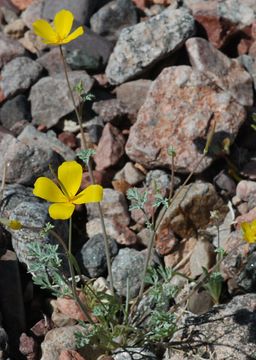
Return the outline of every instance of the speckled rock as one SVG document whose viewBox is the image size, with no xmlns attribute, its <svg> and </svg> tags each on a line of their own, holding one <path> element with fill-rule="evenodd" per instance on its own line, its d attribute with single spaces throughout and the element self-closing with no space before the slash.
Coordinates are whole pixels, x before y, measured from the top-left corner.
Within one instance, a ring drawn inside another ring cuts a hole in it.
<svg viewBox="0 0 256 360">
<path fill-rule="evenodd" d="M 18 19 L 5 26 L 4 31 L 5 34 L 13 39 L 17 39 L 21 38 L 24 34 L 26 30 L 26 26 L 23 20 L 22 19 Z"/>
<path fill-rule="evenodd" d="M 105 252 L 105 248 L 103 236 L 102 234 L 97 234 L 89 239 L 84 245 L 80 251 L 83 263 L 83 267 L 88 273 L 91 278 L 96 278 L 105 274 L 107 270 L 107 262 Z M 115 256 L 118 252 L 118 248 L 116 242 L 112 238 L 108 237 L 109 245 L 110 252 L 111 256 Z"/>
<path fill-rule="evenodd" d="M 138 18 L 136 10 L 131 0 L 118 0 L 116 1 L 112 1 L 108 3 L 102 7 L 91 17 L 90 22 L 92 30 L 97 33 L 105 37 L 109 40 L 116 41 L 122 29 L 126 27 L 131 26 L 137 23 Z"/>
<path fill-rule="evenodd" d="M 120 100 L 116 99 L 107 99 L 109 100 L 104 100 L 98 101 L 93 103 L 92 108 L 103 120 L 105 123 L 109 122 L 117 126 L 118 128 L 118 125 L 122 125 L 128 112 L 128 109 Z"/>
<path fill-rule="evenodd" d="M 96 170 L 101 171 L 118 163 L 124 154 L 125 150 L 125 139 L 120 130 L 109 123 L 104 127 L 104 128 L 100 139 L 98 145 L 95 156 L 94 155 L 94 160 L 96 164 Z"/>
<path fill-rule="evenodd" d="M 206 40 L 202 38 L 191 38 L 186 41 L 186 46 L 192 67 L 197 70 L 202 72 L 218 86 L 232 96 L 235 100 L 237 102 L 245 106 L 251 106 L 253 103 L 253 89 L 251 76 L 237 61 L 229 58 L 218 50 Z"/>
<path fill-rule="evenodd" d="M 127 162 L 125 166 L 118 172 L 116 174 L 114 178 L 114 180 L 123 180 L 127 182 L 127 183 L 131 185 L 135 185 L 141 182 L 145 179 L 145 174 L 141 172 L 138 168 L 136 168 L 132 162 Z"/>
<path fill-rule="evenodd" d="M 1 73 L 1 77 L 0 86 L 6 98 L 11 97 L 19 93 L 29 89 L 39 78 L 43 70 L 42 66 L 38 63 L 32 60 L 27 57 L 17 57 L 6 64 L 3 68 Z"/>
<path fill-rule="evenodd" d="M 6 64 L 17 56 L 21 56 L 24 55 L 25 51 L 24 47 L 16 40 L 11 39 L 2 33 L 0 33 L 0 68 L 1 68 Z"/>
<path fill-rule="evenodd" d="M 143 271 L 143 269 L 145 258 L 144 254 L 134 249 L 126 248 L 122 248 L 124 249 L 120 249 L 118 255 L 114 259 L 112 263 L 112 270 L 114 286 L 118 294 L 122 296 L 126 296 L 127 280 L 129 281 L 130 297 L 133 298 L 138 294 L 141 282 L 141 278 Z"/>
<path fill-rule="evenodd" d="M 31 89 L 29 98 L 31 102 L 31 111 L 34 124 L 42 124 L 49 128 L 57 124 L 60 118 L 66 115 L 74 110 L 65 79 L 62 75 L 57 75 L 53 77 L 45 77 L 39 80 Z M 69 74 L 71 85 L 73 88 L 80 80 L 82 82 L 86 93 L 89 92 L 93 84 L 93 79 L 84 72 L 76 71 Z"/>
<path fill-rule="evenodd" d="M 205 314 L 197 316 L 186 315 L 182 317 L 181 330 L 176 333 L 172 341 L 181 341 L 180 345 L 178 350 L 171 349 L 164 358 L 166 360 L 188 360 L 195 356 L 200 356 L 203 354 L 209 358 L 213 356 L 218 360 L 237 359 L 242 360 L 253 359 L 252 355 L 255 351 L 254 329 L 256 324 L 255 311 L 256 294 L 244 294 L 246 295 L 235 296 L 231 301 L 226 304 L 216 306 L 211 310 Z"/>
<path fill-rule="evenodd" d="M 64 75 L 63 70 L 64 72 L 60 51 L 58 47 L 52 49 L 48 52 L 43 54 L 39 57 L 38 56 L 37 62 L 47 70 L 49 76 L 54 76 L 57 74 L 63 74 L 62 76 L 64 76 Z M 68 64 L 67 63 L 67 67 L 70 72 L 70 68 Z"/>
<path fill-rule="evenodd" d="M 33 1 L 21 14 L 21 19 L 25 22 L 26 26 L 30 29 L 32 28 L 32 23 L 37 19 L 43 18 L 42 17 L 42 11 L 44 3 L 44 0 L 33 0 Z"/>
<path fill-rule="evenodd" d="M 212 119 L 216 120 L 216 129 L 212 144 L 216 148 L 222 149 L 222 140 L 227 137 L 232 142 L 246 117 L 246 111 L 242 106 L 234 101 L 231 95 L 219 88 L 203 74 L 187 66 L 173 66 L 163 70 L 151 86 L 146 99 L 138 114 L 137 122 L 131 127 L 129 136 L 126 146 L 126 153 L 132 160 L 136 161 L 149 168 L 160 166 L 171 167 L 171 158 L 167 152 L 168 146 L 172 145 L 176 152 L 175 161 L 176 172 L 191 173 L 202 153 L 206 142 L 207 131 Z M 205 157 L 195 171 L 198 173 L 206 169 L 213 161 L 212 157 Z"/>
<path fill-rule="evenodd" d="M 6 101 L 3 105 L 0 110 L 0 120 L 1 124 L 6 128 L 9 129 L 19 121 L 22 120 L 29 120 L 31 119 L 30 108 L 29 103 L 26 96 L 22 94 L 18 95 L 12 99 Z"/>
<path fill-rule="evenodd" d="M 157 360 L 157 359 L 156 355 L 147 349 L 135 347 L 127 347 L 125 350 L 121 349 L 121 348 L 114 351 L 112 358 L 115 360 Z"/>
<path fill-rule="evenodd" d="M 113 52 L 110 57 L 106 70 L 106 74 L 108 79 L 111 84 L 119 84 L 140 74 L 151 65 L 157 61 L 169 55 L 183 45 L 184 41 L 190 37 L 194 31 L 194 21 L 192 16 L 186 9 L 182 8 L 173 10 L 174 9 L 168 9 L 144 22 L 142 22 L 133 26 L 122 30 Z"/>
</svg>

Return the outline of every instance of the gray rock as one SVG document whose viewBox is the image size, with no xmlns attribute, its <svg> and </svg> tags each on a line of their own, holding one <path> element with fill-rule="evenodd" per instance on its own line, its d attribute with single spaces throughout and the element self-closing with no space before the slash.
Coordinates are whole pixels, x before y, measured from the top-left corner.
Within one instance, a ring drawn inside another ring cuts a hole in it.
<svg viewBox="0 0 256 360">
<path fill-rule="evenodd" d="M 17 57 L 6 64 L 3 68 L 1 74 L 1 80 L 0 85 L 6 98 L 11 97 L 17 94 L 29 89 L 39 78 L 41 74 L 43 69 L 41 65 L 35 61 L 32 60 L 26 57 Z"/>
<path fill-rule="evenodd" d="M 89 54 L 82 50 L 76 50 L 76 49 L 72 51 L 67 53 L 66 58 L 65 56 L 68 65 L 69 65 L 72 70 L 84 70 L 94 72 L 100 71 L 102 68 L 102 60 L 100 56 L 95 57 L 90 55 Z"/>
<path fill-rule="evenodd" d="M 108 218 L 113 219 L 117 222 L 124 225 L 128 225 L 130 221 L 127 206 L 126 200 L 123 194 L 119 192 L 105 187 L 104 192 L 103 199 L 101 203 L 102 210 L 105 218 L 108 219 Z M 94 203 L 86 204 L 87 212 L 89 221 L 90 220 L 95 218 L 99 218 L 98 206 Z"/>
<path fill-rule="evenodd" d="M 148 350 L 143 348 L 135 347 L 127 347 L 125 350 L 121 349 L 116 349 L 111 357 L 115 360 L 157 360 L 157 358 L 155 354 Z"/>
<path fill-rule="evenodd" d="M 101 100 L 93 103 L 92 108 L 103 120 L 105 123 L 109 122 L 117 126 L 117 127 L 121 125 L 124 121 L 126 116 L 128 113 L 128 109 L 122 102 L 117 99 L 110 99 L 106 100 Z"/>
<path fill-rule="evenodd" d="M 238 285 L 243 291 L 248 292 L 254 292 L 254 291 L 256 284 L 256 252 L 253 252 L 253 253 L 249 255 L 246 264 L 244 268 L 238 277 L 238 282 L 237 280 Z"/>
<path fill-rule="evenodd" d="M 11 39 L 2 33 L 0 33 L 0 69 L 6 64 L 13 59 L 18 56 L 22 56 L 25 54 L 25 50 L 23 46 L 16 40 Z"/>
<path fill-rule="evenodd" d="M 37 19 L 41 19 L 42 17 L 42 13 L 44 2 L 44 0 L 33 0 L 33 1 L 21 14 L 21 19 L 25 22 L 26 26 L 30 29 L 32 29 L 32 25 L 35 20 Z"/>
<path fill-rule="evenodd" d="M 136 168 L 132 162 L 127 162 L 125 166 L 118 172 L 115 175 L 114 180 L 123 180 L 130 184 L 131 185 L 135 185 L 145 179 L 145 174 L 143 174 L 140 170 Z"/>
<path fill-rule="evenodd" d="M 102 276 L 106 274 L 107 268 L 107 264 L 105 252 L 105 248 L 103 236 L 102 234 L 97 234 L 88 240 L 84 245 L 80 251 L 83 263 L 83 266 L 88 273 L 90 277 L 95 278 Z M 108 237 L 109 245 L 110 252 L 111 256 L 115 256 L 118 252 L 118 248 L 116 243 L 113 239 Z"/>
<path fill-rule="evenodd" d="M 122 29 L 136 24 L 138 21 L 138 16 L 134 5 L 131 0 L 113 0 L 104 6 L 100 8 L 100 10 L 93 15 L 90 20 L 91 27 L 94 32 L 99 34 L 111 41 L 116 41 Z"/>
<path fill-rule="evenodd" d="M 53 150 L 40 147 L 33 144 L 27 144 L 11 135 L 0 133 L 0 176 L 2 179 L 6 166 L 6 175 L 5 179 L 7 183 L 17 183 L 29 185 L 32 185 L 35 180 L 38 176 L 41 176 L 47 172 L 49 168 L 49 164 L 52 164 L 56 168 L 61 159 Z"/>
<path fill-rule="evenodd" d="M 198 316 L 194 316 L 188 315 L 182 316 L 180 326 L 181 330 L 176 332 L 170 343 L 170 349 L 164 358 L 166 360 L 186 360 L 191 359 L 196 356 L 210 359 L 213 355 L 216 360 L 240 359 L 241 360 L 253 359 L 255 352 L 255 339 L 254 330 L 256 325 L 255 308 L 256 294 L 246 294 L 234 297 L 231 301 L 226 304 L 217 306 L 205 314 Z M 171 348 L 172 342 L 180 342 L 180 345 L 176 346 L 176 350 Z"/>
<path fill-rule="evenodd" d="M 41 64 L 48 72 L 49 77 L 50 76 L 54 76 L 61 73 L 64 78 L 64 72 L 62 60 L 60 52 L 60 50 L 57 46 L 56 48 L 52 48 L 49 52 L 44 53 L 40 56 L 38 57 L 37 62 Z M 68 71 L 70 71 L 70 68 L 68 64 L 67 67 Z"/>
<path fill-rule="evenodd" d="M 206 141 L 207 134 L 214 118 L 217 125 L 211 146 L 215 154 L 219 154 L 223 148 L 222 142 L 224 138 L 228 138 L 232 143 L 246 117 L 246 112 L 243 106 L 234 101 L 231 95 L 217 86 L 203 74 L 187 66 L 172 66 L 163 70 L 151 86 L 145 101 L 138 114 L 136 123 L 131 127 L 129 136 L 126 146 L 126 152 L 130 159 L 138 162 L 148 168 L 164 166 L 170 168 L 172 160 L 167 151 L 171 144 L 176 153 L 175 160 L 175 167 L 177 172 L 189 173 L 194 170 L 199 173 L 207 168 L 213 161 L 212 157 L 205 157 L 196 169 L 195 165 L 202 154 Z"/>
<path fill-rule="evenodd" d="M 144 254 L 134 249 L 128 248 L 120 249 L 118 255 L 114 259 L 112 263 L 112 270 L 114 286 L 118 294 L 122 296 L 126 296 L 127 290 L 127 281 L 129 288 L 130 298 L 134 298 L 138 294 L 142 280 L 142 276 L 145 258 Z"/>
<path fill-rule="evenodd" d="M 57 75 L 53 77 L 45 77 L 39 80 L 31 89 L 29 98 L 31 102 L 31 111 L 34 124 L 43 124 L 49 128 L 57 124 L 61 117 L 66 115 L 74 110 L 73 104 L 69 94 L 69 91 L 65 79 L 62 75 Z M 69 74 L 72 89 L 79 81 L 82 81 L 85 91 L 85 92 L 89 92 L 93 84 L 93 80 L 85 72 L 77 71 Z"/>
<path fill-rule="evenodd" d="M 63 9 L 67 9 L 73 13 L 76 20 L 82 24 L 87 24 L 90 18 L 94 12 L 110 0 L 76 0 L 75 2 L 68 0 L 64 0 L 60 3 L 55 1 L 48 0 L 44 0 L 43 11 L 43 18 L 45 18 L 53 20 L 55 14 L 59 11 Z"/>
<path fill-rule="evenodd" d="M 253 93 L 252 80 L 250 74 L 242 68 L 242 66 L 235 60 L 229 59 L 228 57 L 218 50 L 206 40 L 202 38 L 191 38 L 186 41 L 186 46 L 191 63 L 193 68 L 202 72 L 210 79 L 216 83 L 216 85 L 228 93 L 241 105 L 250 106 L 253 104 Z"/>
<path fill-rule="evenodd" d="M 185 8 L 175 9 L 168 9 L 146 21 L 122 30 L 113 52 L 110 57 L 106 70 L 106 74 L 108 79 L 111 84 L 119 84 L 136 76 L 141 74 L 146 69 L 147 69 L 157 61 L 166 57 L 177 50 L 194 32 L 194 20 L 190 13 Z"/>
<path fill-rule="evenodd" d="M 251 76 L 253 80 L 254 88 L 256 91 L 256 59 L 255 59 L 249 55 L 241 55 L 238 59 L 238 60 L 245 68 Z"/>
<path fill-rule="evenodd" d="M 0 109 L 0 121 L 3 126 L 8 129 L 11 129 L 11 127 L 21 120 L 28 120 L 28 122 L 31 118 L 30 109 L 29 103 L 26 96 L 25 96 L 21 94 L 19 95 L 18 95 L 12 99 L 6 101 Z"/>
</svg>

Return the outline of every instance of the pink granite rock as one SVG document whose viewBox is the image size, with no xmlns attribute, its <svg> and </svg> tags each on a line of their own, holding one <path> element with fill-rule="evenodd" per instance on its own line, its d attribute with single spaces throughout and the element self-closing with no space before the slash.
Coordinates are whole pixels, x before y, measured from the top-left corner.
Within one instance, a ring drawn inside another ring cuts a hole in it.
<svg viewBox="0 0 256 360">
<path fill-rule="evenodd" d="M 13 4 L 14 5 L 20 10 L 24 10 L 34 1 L 32 0 L 11 0 L 11 1 Z"/>
<path fill-rule="evenodd" d="M 228 137 L 232 143 L 246 117 L 246 112 L 243 106 L 237 103 L 228 92 L 223 90 L 201 72 L 194 70 L 188 66 L 173 66 L 163 70 L 151 86 L 146 99 L 138 114 L 137 121 L 131 128 L 129 137 L 126 146 L 126 152 L 129 158 L 148 168 L 161 166 L 170 167 L 171 159 L 166 150 L 171 146 L 176 150 L 175 163 L 176 171 L 186 173 L 193 170 L 203 151 L 206 141 L 208 128 L 212 126 L 212 120 L 216 120 L 216 127 L 214 139 L 214 145 L 222 149 L 222 141 Z M 199 173 L 207 168 L 214 160 L 206 156 L 195 171 Z"/>
<path fill-rule="evenodd" d="M 206 40 L 202 38 L 191 38 L 186 41 L 186 46 L 192 67 L 197 70 L 202 72 L 219 87 L 223 90 L 228 92 L 240 105 L 251 106 L 253 103 L 253 86 L 250 74 L 235 60 L 229 59 L 228 57 L 218 50 Z"/>
<path fill-rule="evenodd" d="M 124 153 L 125 140 L 123 136 L 119 130 L 115 127 L 108 123 L 104 128 L 101 139 L 100 139 L 96 153 L 94 158 L 96 165 L 96 170 L 100 171 L 105 169 L 118 163 Z"/>
</svg>

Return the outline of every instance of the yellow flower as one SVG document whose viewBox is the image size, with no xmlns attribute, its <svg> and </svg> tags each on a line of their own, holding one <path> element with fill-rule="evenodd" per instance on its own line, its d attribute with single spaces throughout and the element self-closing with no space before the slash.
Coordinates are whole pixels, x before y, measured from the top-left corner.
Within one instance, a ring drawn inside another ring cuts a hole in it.
<svg viewBox="0 0 256 360">
<path fill-rule="evenodd" d="M 19 230 L 24 226 L 17 220 L 11 220 L 4 218 L 0 218 L 0 223 L 1 223 L 7 227 L 8 227 L 13 230 Z"/>
<path fill-rule="evenodd" d="M 46 44 L 53 45 L 60 45 L 68 43 L 73 40 L 82 35 L 83 35 L 84 31 L 82 26 L 78 27 L 74 32 L 70 33 L 73 23 L 74 19 L 74 15 L 69 11 L 64 9 L 55 14 L 53 26 L 49 24 L 46 20 L 42 19 L 37 20 L 32 24 L 35 34 L 42 38 L 42 42 Z"/>
<path fill-rule="evenodd" d="M 249 243 L 256 243 L 256 219 L 249 223 L 247 222 L 241 223 L 241 227 L 243 232 L 244 239 Z"/>
<path fill-rule="evenodd" d="M 103 188 L 99 185 L 91 185 L 82 191 L 78 193 L 82 180 L 82 166 L 75 161 L 68 161 L 63 163 L 58 169 L 58 174 L 57 185 L 51 180 L 45 177 L 39 177 L 34 184 L 33 194 L 48 201 L 54 203 L 49 208 L 49 214 L 51 218 L 65 220 L 70 218 L 74 211 L 76 204 L 81 204 L 93 202 L 99 202 L 102 200 L 103 192 Z"/>
</svg>

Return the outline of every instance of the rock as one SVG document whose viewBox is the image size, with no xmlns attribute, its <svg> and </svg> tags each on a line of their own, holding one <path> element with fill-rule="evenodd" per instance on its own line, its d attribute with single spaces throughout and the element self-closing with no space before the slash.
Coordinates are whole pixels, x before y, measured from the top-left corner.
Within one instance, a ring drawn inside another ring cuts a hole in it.
<svg viewBox="0 0 256 360">
<path fill-rule="evenodd" d="M 80 307 L 75 300 L 71 297 L 65 297 L 58 298 L 55 302 L 56 308 L 57 306 L 58 311 L 72 319 L 78 320 L 81 321 L 88 322 L 88 318 L 87 317 L 83 312 Z M 86 297 L 83 291 L 80 291 L 78 295 L 82 303 L 86 304 Z"/>
<path fill-rule="evenodd" d="M 25 50 L 23 46 L 16 40 L 11 39 L 2 33 L 0 33 L 0 69 L 6 64 L 10 61 L 18 56 L 23 56 L 25 52 Z"/>
<path fill-rule="evenodd" d="M 218 227 L 215 225 L 208 227 L 207 226 L 206 233 L 208 233 L 212 238 L 212 243 L 216 248 L 220 247 L 224 248 L 227 246 L 227 242 L 231 234 L 232 228 L 233 223 L 234 224 L 234 215 L 231 210 L 229 211 L 224 219 L 224 221 L 219 224 L 218 223 Z"/>
<path fill-rule="evenodd" d="M 228 197 L 232 197 L 235 195 L 236 189 L 236 184 L 234 180 L 230 176 L 226 174 L 224 170 L 222 171 L 214 177 L 214 183 L 221 191 L 221 195 L 224 196 Z"/>
<path fill-rule="evenodd" d="M 195 291 L 191 296 L 188 301 L 188 308 L 187 306 L 188 311 L 192 312 L 193 314 L 200 315 L 205 313 L 211 309 L 213 305 L 213 302 L 211 297 L 208 291 L 204 290 L 200 290 L 202 291 Z"/>
<path fill-rule="evenodd" d="M 31 89 L 29 99 L 31 102 L 31 111 L 34 124 L 43 124 L 49 128 L 57 124 L 60 118 L 66 115 L 74 110 L 73 104 L 70 97 L 68 88 L 65 79 L 62 75 L 56 75 L 53 77 L 45 77 L 39 80 Z M 71 87 L 74 87 L 80 80 L 82 82 L 86 93 L 89 92 L 93 84 L 93 80 L 84 72 L 76 71 L 68 74 L 71 83 Z"/>
<path fill-rule="evenodd" d="M 4 31 L 4 33 L 14 39 L 18 39 L 22 37 L 24 34 L 26 30 L 26 26 L 23 20 L 22 19 L 18 19 L 5 26 Z"/>
<path fill-rule="evenodd" d="M 127 107 L 122 104 L 119 100 L 115 99 L 110 99 L 108 100 L 103 100 L 96 102 L 93 103 L 92 108 L 103 120 L 106 123 L 110 122 L 111 123 L 117 126 L 122 126 L 127 115 L 128 111 Z"/>
<path fill-rule="evenodd" d="M 135 185 L 141 182 L 145 179 L 145 174 L 143 174 L 140 170 L 136 168 L 132 162 L 127 162 L 125 166 L 118 172 L 116 174 L 114 178 L 114 180 L 123 180 L 127 182 L 127 183 L 131 185 Z"/>
<path fill-rule="evenodd" d="M 190 266 L 190 273 L 192 278 L 195 278 L 203 273 L 203 268 L 209 269 L 214 265 L 215 261 L 216 254 L 214 252 L 214 248 L 207 237 L 203 236 L 199 237 L 195 246 L 193 249 L 189 262 Z"/>
<path fill-rule="evenodd" d="M 1 80 L 0 85 L 3 91 L 4 95 L 8 98 L 16 95 L 29 89 L 39 78 L 43 70 L 42 66 L 38 63 L 26 57 L 17 57 L 6 64 L 3 68 L 1 74 Z"/>
<path fill-rule="evenodd" d="M 94 32 L 99 34 L 111 41 L 116 41 L 122 29 L 136 24 L 138 19 L 136 10 L 131 0 L 119 0 L 115 1 L 111 1 L 102 7 L 91 17 L 90 22 L 91 27 Z"/>
<path fill-rule="evenodd" d="M 210 211 L 218 210 L 220 214 L 220 222 L 227 213 L 227 209 L 222 200 L 218 195 L 211 183 L 196 182 L 189 185 L 184 186 L 181 191 L 177 190 L 178 194 L 167 210 L 160 225 L 157 233 L 157 237 L 164 237 L 170 230 L 180 237 L 181 239 L 196 235 L 199 229 L 204 229 L 211 224 L 213 220 L 210 219 Z"/>
<path fill-rule="evenodd" d="M 63 9 L 67 9 L 73 13 L 76 20 L 82 24 L 88 24 L 90 18 L 94 12 L 110 0 L 78 0 L 74 3 L 73 1 L 67 0 L 63 0 L 61 3 L 53 2 L 50 0 L 44 0 L 43 12 L 42 17 L 44 18 L 53 20 L 55 14 L 59 11 Z"/>
<path fill-rule="evenodd" d="M 20 354 L 19 353 L 19 339 L 22 332 L 25 331 L 25 313 L 22 290 L 19 266 L 17 258 L 13 251 L 7 250 L 5 254 L 0 258 L 0 270 L 1 274 L 0 283 L 0 291 L 1 295 L 0 302 L 0 306 L 3 317 L 3 322 L 5 325 L 5 329 L 8 335 L 8 340 L 10 349 L 10 354 L 13 358 L 17 358 Z"/>
<path fill-rule="evenodd" d="M 134 249 L 128 248 L 124 248 L 119 250 L 119 252 L 112 262 L 112 271 L 114 286 L 116 290 L 118 295 L 122 296 L 126 296 L 127 290 L 127 280 L 128 282 L 130 299 L 135 297 L 138 293 L 141 285 L 143 269 L 145 258 L 144 254 Z"/>
<path fill-rule="evenodd" d="M 57 47 L 52 49 L 49 52 L 45 53 L 39 57 L 38 56 L 37 62 L 42 66 L 48 71 L 49 76 L 54 76 L 58 74 L 62 74 L 61 76 L 65 77 L 64 76 L 63 70 L 64 72 L 62 60 L 59 48 Z M 70 71 L 70 68 L 68 64 L 67 65 L 68 71 Z"/>
<path fill-rule="evenodd" d="M 8 337 L 5 330 L 0 325 L 0 350 L 3 354 L 4 353 L 7 351 L 8 345 Z"/>
<path fill-rule="evenodd" d="M 99 233 L 88 240 L 84 245 L 80 251 L 84 269 L 86 270 L 91 278 L 96 278 L 105 274 L 107 270 L 107 261 L 105 252 L 105 248 L 103 234 Z M 110 254 L 113 258 L 118 252 L 118 248 L 116 243 L 113 239 L 108 236 Z"/>
<path fill-rule="evenodd" d="M 77 143 L 76 138 L 74 134 L 70 132 L 63 132 L 58 135 L 58 140 L 59 140 L 68 147 L 74 150 L 77 148 Z"/>
<path fill-rule="evenodd" d="M 114 360 L 144 360 L 142 359 L 149 360 L 155 360 L 157 359 L 156 355 L 147 349 L 136 347 L 127 347 L 125 350 L 121 349 L 116 349 L 113 354 L 112 357 Z"/>
<path fill-rule="evenodd" d="M 143 79 L 127 82 L 116 87 L 115 91 L 117 99 L 123 104 L 128 111 L 128 115 L 129 119 L 133 124 L 136 120 L 138 111 L 144 103 L 147 93 L 152 82 L 151 80 Z"/>
<path fill-rule="evenodd" d="M 44 51 L 47 47 L 47 45 L 43 43 L 39 37 L 31 30 L 29 30 L 25 32 L 24 37 L 19 39 L 19 43 L 27 50 L 33 54 L 38 54 L 38 52 L 40 52 Z"/>
<path fill-rule="evenodd" d="M 22 120 L 26 120 L 30 121 L 31 117 L 29 103 L 26 96 L 22 94 L 21 94 L 19 95 L 18 95 L 12 99 L 6 101 L 0 109 L 0 121 L 1 123 L 5 128 L 10 130 L 12 126 L 16 124 L 18 121 Z"/>
<path fill-rule="evenodd" d="M 251 358 L 255 350 L 255 344 L 252 332 L 256 324 L 255 315 L 254 317 L 256 294 L 246 294 L 234 297 L 231 301 L 226 304 L 216 306 L 206 314 L 195 316 L 188 315 L 182 316 L 181 330 L 175 333 L 172 341 L 177 342 L 181 342 L 177 350 L 170 349 L 169 356 L 165 356 L 164 359 L 169 360 L 191 359 L 194 356 L 200 356 L 203 354 L 209 358 L 213 355 L 216 360 L 224 360 L 229 358 L 243 360 Z"/>
<path fill-rule="evenodd" d="M 135 233 L 126 226 L 120 223 L 115 221 L 114 218 L 105 218 L 104 216 L 104 221 L 106 229 L 107 235 L 115 240 L 118 244 L 128 246 L 134 245 L 138 243 L 138 239 Z M 98 234 L 102 234 L 102 228 L 100 219 L 96 218 L 94 218 L 94 219 L 87 222 L 86 225 L 86 230 L 89 237 L 90 238 L 97 235 Z"/>
<path fill-rule="evenodd" d="M 20 339 L 20 344 L 19 349 L 22 354 L 22 355 L 27 356 L 25 357 L 32 360 L 36 360 L 38 355 L 38 346 L 36 342 L 33 338 L 28 336 L 24 333 L 22 333 Z"/>
<path fill-rule="evenodd" d="M 253 292 L 256 285 L 256 254 L 254 251 L 253 253 L 249 255 L 246 263 L 244 268 L 240 274 L 238 278 L 238 283 L 237 281 L 239 288 L 240 288 L 247 293 L 249 292 Z"/>
<path fill-rule="evenodd" d="M 190 173 L 193 169 L 197 174 L 206 169 L 214 160 L 210 157 L 205 157 L 195 169 L 195 165 L 202 153 L 206 142 L 207 130 L 213 118 L 216 122 L 216 131 L 211 145 L 218 153 L 223 147 L 222 141 L 227 137 L 232 142 L 245 119 L 246 115 L 245 109 L 233 100 L 230 94 L 217 87 L 201 73 L 186 66 L 173 66 L 163 70 L 151 86 L 146 99 L 138 114 L 137 122 L 131 127 L 129 136 L 126 146 L 126 152 L 130 159 L 134 160 L 149 168 L 162 166 L 171 167 L 171 158 L 166 151 L 171 144 L 176 153 L 175 160 L 176 172 Z"/>
<path fill-rule="evenodd" d="M 253 158 L 252 160 L 248 160 L 250 161 L 242 168 L 241 173 L 242 175 L 251 180 L 256 181 L 256 162 Z"/>
<path fill-rule="evenodd" d="M 94 160 L 96 164 L 96 170 L 101 171 L 118 163 L 124 154 L 125 140 L 122 134 L 119 129 L 108 123 L 104 128 L 102 135 L 99 141 L 95 156 L 94 155 Z"/>
<path fill-rule="evenodd" d="M 44 0 L 33 0 L 29 6 L 23 11 L 22 12 L 20 18 L 25 22 L 26 26 L 30 29 L 32 29 L 32 25 L 35 20 L 38 19 L 42 18 L 42 11 L 44 3 Z"/>
<path fill-rule="evenodd" d="M 53 309 L 51 316 L 51 320 L 55 327 L 59 328 L 67 326 L 75 325 L 76 324 L 76 320 L 70 317 L 69 315 L 65 314 L 59 310 L 56 300 L 51 300 L 51 302 L 50 302 Z M 76 306 L 76 310 L 77 312 L 77 308 Z M 50 329 L 48 329 L 47 333 Z M 45 333 L 44 335 L 46 335 Z"/>
<path fill-rule="evenodd" d="M 67 326 L 50 330 L 46 335 L 43 342 L 41 346 L 42 350 L 42 355 L 41 360 L 58 360 L 62 350 L 70 349 L 68 350 L 77 350 L 76 346 L 75 333 L 79 332 L 86 335 L 85 328 L 80 325 L 74 325 L 72 326 Z"/>
<path fill-rule="evenodd" d="M 28 185 L 32 185 L 35 180 L 38 176 L 42 176 L 45 172 L 49 171 L 49 164 L 52 164 L 53 167 L 57 167 L 61 159 L 55 152 L 49 148 L 36 145 L 32 143 L 27 144 L 20 140 L 18 136 L 17 140 L 14 136 L 8 134 L 0 133 L 0 164 L 1 162 L 0 176 L 2 179 L 6 167 L 6 172 L 5 181 L 8 183 L 15 183 L 15 182 Z"/>
<path fill-rule="evenodd" d="M 31 4 L 33 0 L 11 0 L 11 1 L 13 4 L 14 5 L 20 10 L 24 10 Z"/>
<path fill-rule="evenodd" d="M 129 225 L 130 220 L 127 208 L 126 200 L 123 194 L 112 189 L 104 188 L 103 199 L 101 203 L 102 211 L 105 219 L 112 219 L 121 224 L 125 225 Z M 95 218 L 99 218 L 98 206 L 95 202 L 86 204 L 88 219 L 90 220 Z"/>
<path fill-rule="evenodd" d="M 65 46 L 66 54 L 66 58 L 68 59 L 70 66 L 74 65 L 74 68 L 78 68 L 87 69 L 96 72 L 102 71 L 105 67 L 107 63 L 113 48 L 113 44 L 108 40 L 93 32 L 90 28 L 84 27 L 85 33 L 74 41 L 69 43 Z"/>
<path fill-rule="evenodd" d="M 242 201 L 249 202 L 250 198 L 251 197 L 252 197 L 256 198 L 256 181 L 242 180 L 238 183 L 236 190 L 236 196 L 238 196 Z"/>
<path fill-rule="evenodd" d="M 193 38 L 186 41 L 186 46 L 192 67 L 197 70 L 202 72 L 218 86 L 233 97 L 240 105 L 251 106 L 253 103 L 253 91 L 251 78 L 247 71 L 245 71 L 237 61 L 229 58 L 211 45 L 207 40 L 200 38 Z"/>
<path fill-rule="evenodd" d="M 86 360 L 86 358 L 82 357 L 77 351 L 73 350 L 62 350 L 59 356 L 58 360 Z"/>
<path fill-rule="evenodd" d="M 186 9 L 182 8 L 174 10 L 168 9 L 146 21 L 122 30 L 116 45 L 110 57 L 106 70 L 106 74 L 108 79 L 111 84 L 119 84 L 141 74 L 146 69 L 147 69 L 156 62 L 161 59 L 168 56 L 182 46 L 186 39 L 193 35 L 194 29 L 194 21 L 192 16 Z"/>
</svg>

